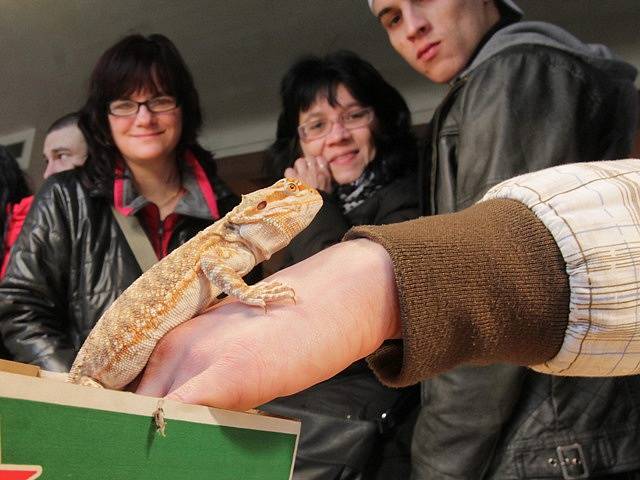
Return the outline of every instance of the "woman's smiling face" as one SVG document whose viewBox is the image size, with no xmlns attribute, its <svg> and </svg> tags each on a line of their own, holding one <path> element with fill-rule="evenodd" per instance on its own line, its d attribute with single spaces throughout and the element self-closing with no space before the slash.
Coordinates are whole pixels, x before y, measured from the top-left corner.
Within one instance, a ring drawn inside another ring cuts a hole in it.
<svg viewBox="0 0 640 480">
<path fill-rule="evenodd" d="M 179 106 L 169 111 L 158 113 L 151 112 L 146 105 L 140 105 L 137 113 L 127 116 L 108 115 L 111 133 L 115 144 L 126 162 L 142 163 L 166 158 L 174 155 L 182 133 L 182 112 Z M 131 95 L 125 99 L 139 102 L 144 102 L 163 94 L 152 94 L 147 90 L 141 90 Z"/>
<path fill-rule="evenodd" d="M 345 86 L 341 84 L 336 88 L 336 106 L 332 106 L 324 95 L 319 95 L 309 109 L 299 114 L 299 125 L 305 124 L 316 121 L 327 121 L 333 123 L 329 132 L 323 137 L 306 141 L 300 138 L 300 144 L 304 157 L 322 157 L 326 160 L 333 178 L 337 184 L 347 184 L 353 182 L 361 176 L 366 167 L 373 159 L 376 152 L 372 130 L 373 122 L 355 128 L 347 129 L 340 121 L 341 116 L 347 113 L 360 111 L 365 107 L 357 101 Z"/>
</svg>

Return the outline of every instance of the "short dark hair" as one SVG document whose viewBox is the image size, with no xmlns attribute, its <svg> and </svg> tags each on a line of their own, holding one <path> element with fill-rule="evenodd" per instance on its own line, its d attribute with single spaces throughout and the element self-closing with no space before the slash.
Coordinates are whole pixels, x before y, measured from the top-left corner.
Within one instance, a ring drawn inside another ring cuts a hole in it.
<svg viewBox="0 0 640 480">
<path fill-rule="evenodd" d="M 57 119 L 50 125 L 45 134 L 46 135 L 54 131 L 70 126 L 77 126 L 79 121 L 79 112 L 71 112 Z"/>
<path fill-rule="evenodd" d="M 191 73 L 175 45 L 165 35 L 155 34 L 146 36 L 134 34 L 125 37 L 104 52 L 97 62 L 90 79 L 88 99 L 81 110 L 79 125 L 87 141 L 89 154 L 81 174 L 85 185 L 105 195 L 110 195 L 112 191 L 115 165 L 120 154 L 113 140 L 108 120 L 108 105 L 111 101 L 128 96 L 142 89 L 150 89 L 153 94 L 162 93 L 175 96 L 182 111 L 182 133 L 177 146 L 178 159 L 179 163 L 184 152 L 188 147 L 200 158 L 205 154 L 210 160 L 212 156 L 197 143 L 197 136 L 202 124 L 202 116 L 198 95 Z"/>
<path fill-rule="evenodd" d="M 290 166 L 301 154 L 297 129 L 300 112 L 308 110 L 320 95 L 325 96 L 330 105 L 335 106 L 337 102 L 336 93 L 339 86 L 344 85 L 354 98 L 364 106 L 373 108 L 376 119 L 372 130 L 376 151 L 376 157 L 369 167 L 381 175 L 381 181 L 386 182 L 405 173 L 417 164 L 417 149 L 415 139 L 411 130 L 411 116 L 407 104 L 399 92 L 387 82 L 371 64 L 352 52 L 341 50 L 322 57 L 312 55 L 303 57 L 294 63 L 281 80 L 280 92 L 282 108 L 279 116 L 275 141 L 268 150 L 265 165 L 266 175 L 274 178 L 282 176 L 285 169 Z"/>
<path fill-rule="evenodd" d="M 24 174 L 20 168 L 17 161 L 4 146 L 0 145 L 0 242 L 4 235 L 6 216 L 6 210 L 8 205 L 18 202 L 32 193 Z M 0 253 L 2 253 L 2 247 L 0 244 Z"/>
</svg>

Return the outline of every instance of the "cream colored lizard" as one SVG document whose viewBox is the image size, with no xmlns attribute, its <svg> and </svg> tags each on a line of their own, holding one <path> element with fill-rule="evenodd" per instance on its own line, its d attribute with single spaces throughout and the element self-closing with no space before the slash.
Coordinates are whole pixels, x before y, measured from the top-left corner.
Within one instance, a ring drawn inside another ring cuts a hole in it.
<svg viewBox="0 0 640 480">
<path fill-rule="evenodd" d="M 261 282 L 249 287 L 241 277 L 284 246 L 310 223 L 322 205 L 322 199 L 318 192 L 295 179 L 281 179 L 270 187 L 256 191 L 242 197 L 242 201 L 233 210 L 157 263 L 134 282 L 105 312 L 96 324 L 77 355 L 68 377 L 69 382 L 120 389 L 130 383 L 144 368 L 156 344 L 168 331 L 202 312 L 217 301 L 217 297 L 223 292 L 236 297 L 245 303 L 266 308 L 266 302 L 295 298 L 293 289 L 276 282 Z"/>
</svg>

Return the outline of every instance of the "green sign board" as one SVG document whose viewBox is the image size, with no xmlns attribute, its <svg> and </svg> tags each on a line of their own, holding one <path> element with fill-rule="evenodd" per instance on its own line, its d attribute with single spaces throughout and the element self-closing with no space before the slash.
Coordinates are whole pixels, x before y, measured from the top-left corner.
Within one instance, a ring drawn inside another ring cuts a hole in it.
<svg viewBox="0 0 640 480">
<path fill-rule="evenodd" d="M 57 479 L 154 479 L 202 479 L 285 480 L 290 478 L 300 424 L 294 421 L 253 414 L 194 406 L 121 392 L 96 389 L 44 379 L 0 372 L 0 480 Z M 164 437 L 157 430 L 153 415 L 159 405 L 163 409 L 166 425 Z"/>
</svg>

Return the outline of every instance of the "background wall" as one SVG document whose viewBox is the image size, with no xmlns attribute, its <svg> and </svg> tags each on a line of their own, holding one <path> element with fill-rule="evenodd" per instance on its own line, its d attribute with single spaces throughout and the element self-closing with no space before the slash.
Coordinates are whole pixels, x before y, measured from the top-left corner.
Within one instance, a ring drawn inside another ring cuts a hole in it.
<svg viewBox="0 0 640 480">
<path fill-rule="evenodd" d="M 274 135 L 278 104 L 277 94 L 280 77 L 295 58 L 306 53 L 323 54 L 339 48 L 350 48 L 370 61 L 406 96 L 416 123 L 425 123 L 447 88 L 432 85 L 409 68 L 390 48 L 384 32 L 368 9 L 365 0 L 184 0 L 180 2 L 169 0 L 0 0 L 0 141 L 31 132 L 33 148 L 25 163 L 35 185 L 39 185 L 42 171 L 41 151 L 44 132 L 53 119 L 82 106 L 90 72 L 99 55 L 119 38 L 128 33 L 164 33 L 175 42 L 193 71 L 205 113 L 205 123 L 201 138 L 203 144 L 214 151 L 220 160 L 221 173 L 241 189 L 248 188 L 259 176 L 260 152 L 270 143 Z M 608 44 L 619 56 L 640 68 L 640 1 L 633 0 L 520 0 L 527 19 L 555 22 L 586 41 Z"/>
</svg>

